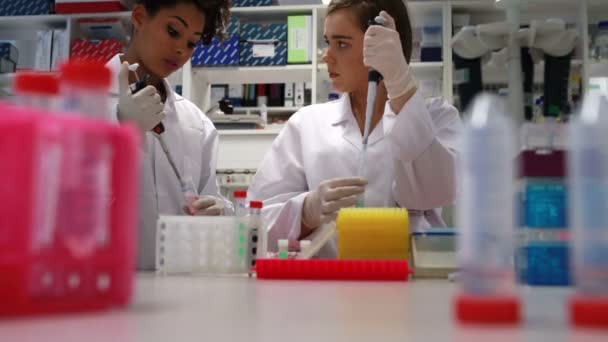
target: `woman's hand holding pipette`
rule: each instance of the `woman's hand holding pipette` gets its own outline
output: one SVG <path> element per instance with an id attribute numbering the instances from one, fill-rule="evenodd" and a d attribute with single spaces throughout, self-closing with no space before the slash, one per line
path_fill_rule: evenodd
<path id="1" fill-rule="evenodd" d="M 153 86 L 148 86 L 141 90 L 135 94 L 132 93 L 129 83 L 129 64 L 126 62 L 122 64 L 119 74 L 119 90 L 118 113 L 118 117 L 120 121 L 131 121 L 135 123 L 143 133 L 151 130 L 165 118 L 164 105 L 161 101 L 161 97 Z"/>
<path id="2" fill-rule="evenodd" d="M 395 99 L 408 94 L 413 94 L 416 88 L 416 83 L 411 74 L 410 69 L 403 52 L 399 34 L 396 30 L 395 21 L 387 12 L 383 11 L 379 14 L 384 20 L 385 24 L 383 26 L 377 25 L 373 25 L 369 27 L 365 34 L 364 41 L 364 61 L 365 65 L 374 69 L 380 73 L 384 79 L 384 83 L 388 93 L 389 99 Z"/>

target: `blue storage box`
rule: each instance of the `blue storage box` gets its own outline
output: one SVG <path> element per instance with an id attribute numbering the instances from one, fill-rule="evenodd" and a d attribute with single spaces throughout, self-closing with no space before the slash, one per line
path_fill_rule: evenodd
<path id="1" fill-rule="evenodd" d="M 235 7 L 246 7 L 265 6 L 271 6 L 272 4 L 272 0 L 232 0 L 232 6 Z"/>
<path id="2" fill-rule="evenodd" d="M 550 286 L 566 286 L 571 284 L 571 280 L 569 260 L 569 247 L 567 242 L 531 242 L 525 249 L 525 255 L 527 260 L 527 264 L 525 277 L 527 284 L 531 285 Z"/>
<path id="3" fill-rule="evenodd" d="M 283 41 L 276 41 L 271 43 L 240 42 L 240 65 L 245 66 L 260 66 L 283 65 L 287 65 L 287 42 Z"/>
<path id="4" fill-rule="evenodd" d="M 18 63 L 19 54 L 18 50 L 15 46 L 10 43 L 0 43 L 0 59 L 6 59 L 14 63 Z"/>
<path id="5" fill-rule="evenodd" d="M 569 256 L 568 199 L 565 170 L 566 166 L 566 151 L 554 150 L 549 153 L 544 151 L 526 150 L 520 154 L 520 194 L 518 207 L 520 211 L 520 236 L 515 257 L 518 280 L 522 283 L 530 285 L 553 286 L 566 286 L 571 284 Z"/>
<path id="6" fill-rule="evenodd" d="M 288 33 L 288 27 L 287 23 L 246 23 L 241 25 L 240 36 L 242 41 L 261 40 L 271 40 L 287 41 Z"/>
<path id="7" fill-rule="evenodd" d="M 442 48 L 440 47 L 422 47 L 421 50 L 421 54 L 420 58 L 422 62 L 438 62 L 442 61 Z"/>
<path id="8" fill-rule="evenodd" d="M 566 206 L 567 196 L 566 187 L 563 179 L 544 179 L 535 181 L 533 180 L 528 181 L 525 188 L 525 197 L 524 201 L 525 211 L 525 226 L 532 228 L 545 228 L 549 229 L 560 228 L 565 228 L 567 225 L 567 213 Z"/>
<path id="9" fill-rule="evenodd" d="M 240 21 L 236 16 L 232 15 L 229 19 L 226 29 L 226 32 L 225 32 L 227 36 L 238 36 L 240 33 Z"/>
<path id="10" fill-rule="evenodd" d="M 48 0 L 0 0 L 0 16 L 12 16 L 35 15 L 42 15 L 51 13 L 52 5 L 52 1 Z"/>
<path id="11" fill-rule="evenodd" d="M 234 66 L 239 65 L 239 60 L 240 56 L 239 51 L 239 36 L 235 35 L 228 38 L 221 42 L 217 37 L 213 39 L 209 45 L 198 45 L 192 56 L 191 62 L 192 66 Z"/>

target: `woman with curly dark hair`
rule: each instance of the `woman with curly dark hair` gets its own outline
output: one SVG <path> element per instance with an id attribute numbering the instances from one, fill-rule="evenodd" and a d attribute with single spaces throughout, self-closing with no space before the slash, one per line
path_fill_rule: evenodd
<path id="1" fill-rule="evenodd" d="M 191 58 L 198 43 L 208 44 L 214 36 L 222 36 L 229 14 L 230 0 L 136 0 L 132 10 L 131 19 L 133 30 L 130 44 L 125 54 L 116 56 L 106 65 L 114 72 L 115 78 L 112 91 L 116 99 L 116 119 L 121 122 L 132 122 L 142 131 L 143 157 L 141 170 L 138 269 L 153 269 L 155 264 L 155 237 L 156 223 L 159 215 L 219 215 L 232 209 L 231 203 L 219 195 L 215 173 L 218 142 L 218 134 L 212 123 L 196 106 L 173 91 L 166 78 L 179 69 Z M 183 184 L 184 183 L 199 195 L 185 207 Z M 162 122 L 165 130 L 162 134 L 163 146 L 157 134 L 150 132 Z M 139 80 L 145 80 L 145 87 L 134 94 L 130 88 Z M 173 161 L 177 174 L 169 160 L 169 154 Z M 179 182 L 178 173 L 184 182 Z"/>

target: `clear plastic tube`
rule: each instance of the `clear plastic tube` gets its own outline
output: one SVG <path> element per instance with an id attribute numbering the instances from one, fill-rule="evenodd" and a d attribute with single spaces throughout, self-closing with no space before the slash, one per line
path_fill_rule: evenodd
<path id="1" fill-rule="evenodd" d="M 514 164 L 516 135 L 511 121 L 506 115 L 504 104 L 500 98 L 489 95 L 482 95 L 475 100 L 472 109 L 471 117 L 465 127 L 462 139 L 462 150 L 459 168 L 460 189 L 459 210 L 459 225 L 461 232 L 458 255 L 461 272 L 461 279 L 463 294 L 473 296 L 513 296 L 515 288 L 515 278 L 513 260 L 514 249 L 515 219 L 514 205 L 515 199 L 515 171 Z"/>
<path id="2" fill-rule="evenodd" d="M 109 88 L 111 84 L 112 75 L 110 70 L 102 64 L 83 61 L 70 61 L 62 66 L 61 71 L 61 76 L 60 91 L 62 98 L 62 104 L 61 109 L 65 112 L 78 114 L 93 118 L 111 120 L 111 114 L 109 98 Z"/>
<path id="3" fill-rule="evenodd" d="M 235 213 L 237 217 L 243 217 L 247 215 L 247 209 L 246 200 L 247 192 L 244 190 L 238 190 L 234 192 L 235 203 L 236 205 L 236 209 Z"/>
<path id="4" fill-rule="evenodd" d="M 60 197 L 57 216 L 57 228 L 62 242 L 72 255 L 79 258 L 88 258 L 98 249 L 108 247 L 111 239 L 110 233 L 112 193 L 112 168 L 113 152 L 108 136 L 103 131 L 86 133 L 76 127 L 64 133 L 62 139 L 62 179 L 59 185 Z M 109 100 L 108 93 L 111 80 L 111 72 L 102 64 L 79 61 L 71 61 L 62 66 L 60 82 L 62 109 L 93 118 L 108 118 Z"/>
<path id="5" fill-rule="evenodd" d="M 251 201 L 250 205 L 248 221 L 248 239 L 247 264 L 249 268 L 255 266 L 255 259 L 266 258 L 266 236 L 262 222 L 261 210 L 263 206 L 263 203 L 259 201 Z"/>
<path id="6" fill-rule="evenodd" d="M 13 79 L 13 90 L 17 104 L 22 106 L 50 112 L 54 112 L 60 109 L 59 94 L 59 81 L 56 74 L 44 72 L 18 72 Z"/>
<path id="7" fill-rule="evenodd" d="M 570 149 L 569 168 L 571 185 L 570 196 L 571 224 L 573 236 L 573 255 L 574 277 L 578 294 L 608 297 L 608 209 L 608 142 L 605 137 L 608 130 L 608 97 L 590 91 L 585 99 L 582 108 L 580 118 L 570 125 Z"/>

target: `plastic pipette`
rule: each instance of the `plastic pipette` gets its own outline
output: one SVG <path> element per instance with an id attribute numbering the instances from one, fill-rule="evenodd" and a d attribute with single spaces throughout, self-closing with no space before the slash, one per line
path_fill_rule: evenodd
<path id="1" fill-rule="evenodd" d="M 379 72 L 371 68 L 370 68 L 368 76 L 369 81 L 368 86 L 365 121 L 361 150 L 360 155 L 358 175 L 361 177 L 365 177 L 365 169 L 367 149 L 369 135 L 371 127 L 371 123 L 374 112 L 375 103 L 377 91 L 377 87 L 382 78 Z M 370 25 L 384 25 L 386 22 L 383 17 L 377 16 L 374 22 L 370 22 Z M 360 194 L 357 203 L 357 207 L 364 207 L 364 194 Z"/>

